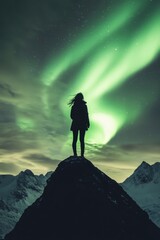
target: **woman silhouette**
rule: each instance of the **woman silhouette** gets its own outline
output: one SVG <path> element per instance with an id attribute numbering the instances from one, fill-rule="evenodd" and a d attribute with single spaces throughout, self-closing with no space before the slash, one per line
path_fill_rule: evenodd
<path id="1" fill-rule="evenodd" d="M 78 135 L 79 132 L 79 137 L 81 149 L 81 157 L 84 157 L 85 145 L 84 141 L 85 133 L 85 132 L 90 126 L 87 106 L 82 93 L 77 93 L 74 98 L 69 101 L 71 102 L 68 103 L 71 108 L 70 116 L 72 120 L 72 122 L 70 130 L 73 131 L 73 138 L 72 147 L 74 156 L 77 156 L 77 151 L 76 146 Z"/>

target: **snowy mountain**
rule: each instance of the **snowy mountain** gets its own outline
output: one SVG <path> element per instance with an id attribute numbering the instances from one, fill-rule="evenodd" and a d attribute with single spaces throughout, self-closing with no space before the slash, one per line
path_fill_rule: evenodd
<path id="1" fill-rule="evenodd" d="M 146 162 L 142 162 L 142 163 L 134 172 L 131 176 L 124 181 L 121 185 L 126 192 L 135 200 L 140 207 L 148 213 L 150 218 L 156 225 L 160 227 L 160 163 L 158 162 L 152 165 L 150 165 Z"/>
<path id="2" fill-rule="evenodd" d="M 147 213 L 140 208 L 129 196 L 120 185 L 106 175 L 97 168 L 88 160 L 76 157 L 69 157 L 69 158 L 61 162 L 49 179 L 42 195 L 31 206 L 26 209 L 15 227 L 10 233 L 6 235 L 5 240 L 58 240 L 107 240 L 105 239 L 114 240 L 155 240 L 160 239 L 160 229 L 150 221 Z"/>
<path id="3" fill-rule="evenodd" d="M 16 223 L 19 219 L 26 208 L 34 202 L 42 193 L 46 184 L 46 181 L 51 174 L 52 173 L 47 173 L 44 177 L 44 175 L 35 176 L 30 170 L 25 170 L 27 171 L 21 172 L 16 176 L 10 175 L 0 175 L 0 240 L 1 238 L 2 240 L 6 233 L 7 233 L 12 230 Z"/>

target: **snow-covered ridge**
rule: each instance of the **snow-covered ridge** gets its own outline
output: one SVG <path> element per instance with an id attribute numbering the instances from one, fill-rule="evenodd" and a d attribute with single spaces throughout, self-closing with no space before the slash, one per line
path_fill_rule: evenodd
<path id="1" fill-rule="evenodd" d="M 52 239 L 67 240 L 73 239 L 80 240 L 102 240 L 106 239 L 119 240 L 138 240 L 142 239 L 149 240 L 153 239 L 156 240 L 160 239 L 160 229 L 153 224 L 149 219 L 148 215 L 133 201 L 117 182 L 112 179 L 95 167 L 92 162 L 84 158 L 76 157 L 71 156 L 60 162 L 52 175 L 51 175 L 42 195 L 29 207 L 25 211 L 13 230 L 8 234 L 6 235 L 5 240 L 32 240 L 41 239 L 54 240 Z"/>
<path id="2" fill-rule="evenodd" d="M 9 232 L 15 225 L 26 208 L 33 203 L 36 199 L 40 197 L 46 185 L 46 180 L 50 177 L 52 172 L 47 173 L 44 177 L 42 174 L 38 176 L 33 174 L 30 170 L 23 171 L 25 172 L 20 172 L 17 176 L 7 175 L 0 175 L 0 240 L 3 239 L 4 235 Z M 134 172 L 131 176 L 124 181 L 121 185 L 124 189 L 139 205 L 143 209 L 148 212 L 151 219 L 156 225 L 160 227 L 160 163 L 158 162 L 150 166 L 147 162 L 143 162 Z"/>
<path id="3" fill-rule="evenodd" d="M 26 208 L 34 202 L 42 193 L 46 184 L 46 180 L 50 177 L 51 173 L 51 172 L 47 173 L 46 175 L 42 175 L 42 174 L 38 176 L 33 174 L 30 170 L 26 170 L 21 172 L 16 176 L 10 175 L 0 175 L 0 239 L 3 239 L 6 233 L 8 233 L 15 225 Z"/>
<path id="4" fill-rule="evenodd" d="M 152 165 L 150 165 L 147 163 L 143 161 L 140 166 L 136 169 L 132 175 L 123 182 L 126 184 L 132 184 L 136 185 L 143 184 L 151 182 L 158 183 L 160 182 L 160 163 L 158 162 Z"/>
<path id="5" fill-rule="evenodd" d="M 149 214 L 150 218 L 156 225 L 160 227 L 160 162 L 156 162 L 155 164 L 151 165 L 145 162 L 141 162 L 143 163 L 135 170 L 133 174 L 124 181 L 121 185 L 124 189 L 137 203 L 144 210 Z"/>

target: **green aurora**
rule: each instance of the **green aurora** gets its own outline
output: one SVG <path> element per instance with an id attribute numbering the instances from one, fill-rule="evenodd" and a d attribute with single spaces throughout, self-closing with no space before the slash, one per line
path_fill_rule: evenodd
<path id="1" fill-rule="evenodd" d="M 131 96 L 125 108 L 121 102 L 118 103 L 108 97 L 109 94 L 112 93 L 126 81 L 130 81 L 132 76 L 148 65 L 158 56 L 160 48 L 160 33 L 159 29 L 160 23 L 160 18 L 159 11 L 155 8 L 148 18 L 144 19 L 143 24 L 141 24 L 131 32 L 125 32 L 126 28 L 132 28 L 137 16 L 136 12 L 142 14 L 146 9 L 146 5 L 147 1 L 138 1 L 131 6 L 131 3 L 127 1 L 124 5 L 115 8 L 115 12 L 100 21 L 99 20 L 92 23 L 77 39 L 72 41 L 70 45 L 57 56 L 52 57 L 45 69 L 42 75 L 42 81 L 44 85 L 43 98 L 43 103 L 47 112 L 49 110 L 48 97 L 48 88 L 53 87 L 56 81 L 59 81 L 67 71 L 71 71 L 76 66 L 80 64 L 79 72 L 76 73 L 70 81 L 64 95 L 61 100 L 61 110 L 67 118 L 68 112 L 64 103 L 68 101 L 68 98 L 78 92 L 83 92 L 88 102 L 92 127 L 88 134 L 87 141 L 90 143 L 104 144 L 110 141 L 123 126 L 139 117 L 143 113 L 148 105 L 153 103 L 158 96 L 159 93 L 156 85 L 154 97 L 149 93 L 149 89 L 144 92 L 136 94 L 136 100 L 139 99 L 139 104 L 133 106 L 134 100 Z M 147 106 L 142 97 L 142 93 L 147 99 Z M 128 114 L 132 108 L 132 113 Z"/>
<path id="2" fill-rule="evenodd" d="M 159 146 L 160 140 L 159 128 L 160 116 L 160 83 L 159 79 L 160 73 L 159 63 L 160 57 L 160 27 L 159 0 L 94 0 L 90 1 L 84 0 L 34 0 L 30 1 L 8 0 L 2 2 L 0 18 L 1 35 L 0 42 L 0 142 L 0 174 L 17 174 L 24 169 L 30 169 L 37 174 L 45 173 L 55 169 L 60 161 L 72 154 L 72 133 L 70 129 L 70 109 L 67 103 L 78 91 L 83 93 L 88 106 L 91 125 L 86 134 L 86 147 L 85 156 L 108 175 L 120 182 L 130 175 L 137 166 L 143 161 L 152 164 L 160 160 L 160 150 Z"/>

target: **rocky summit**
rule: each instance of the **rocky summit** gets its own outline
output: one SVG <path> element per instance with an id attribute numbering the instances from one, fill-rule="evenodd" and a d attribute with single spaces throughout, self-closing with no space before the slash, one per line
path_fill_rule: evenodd
<path id="1" fill-rule="evenodd" d="M 102 172 L 86 159 L 78 157 L 77 158 L 69 157 L 60 163 L 55 171 L 50 177 L 42 195 L 29 207 L 25 211 L 13 230 L 5 237 L 5 240 L 89 240 L 155 240 L 160 239 L 160 230 L 149 219 L 147 213 L 142 210 L 122 188 L 121 186 Z"/>

